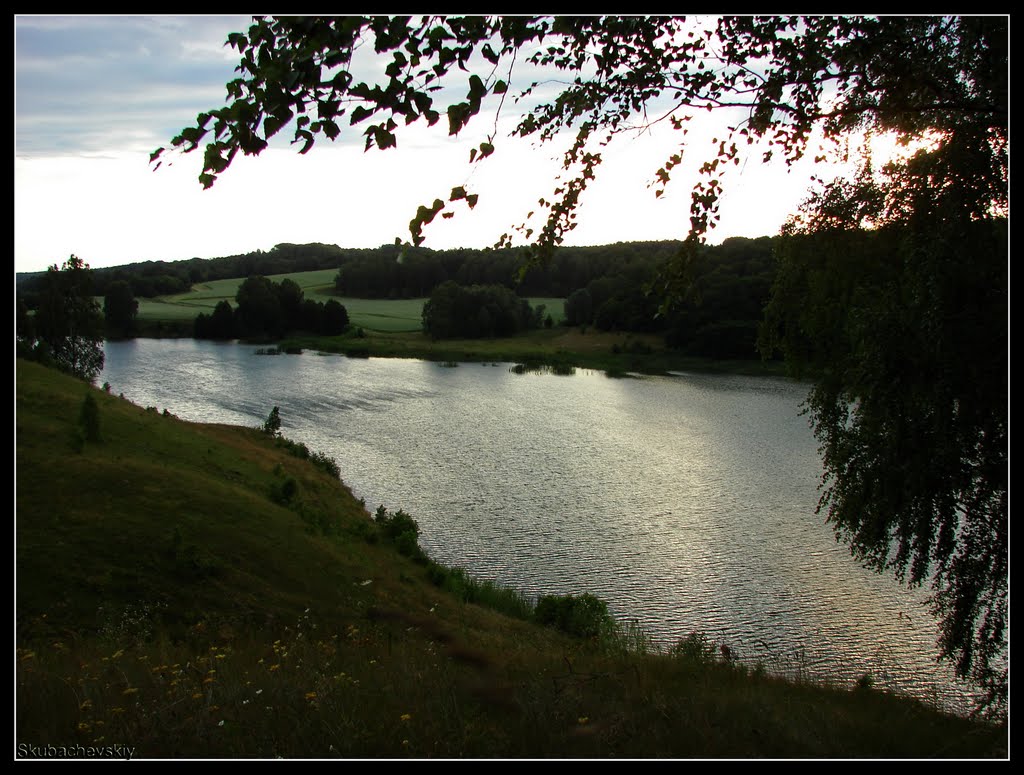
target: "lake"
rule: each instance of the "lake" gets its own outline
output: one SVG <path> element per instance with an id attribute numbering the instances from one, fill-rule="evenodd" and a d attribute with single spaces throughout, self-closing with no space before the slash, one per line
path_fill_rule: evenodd
<path id="1" fill-rule="evenodd" d="M 667 645 L 695 630 L 730 646 L 743 661 L 792 676 L 826 679 L 849 687 L 866 672 L 880 685 L 961 713 L 969 706 L 969 693 L 936 658 L 936 630 L 921 590 L 909 590 L 860 566 L 816 511 L 821 467 L 816 442 L 800 409 L 808 387 L 784 379 L 696 374 L 620 379 L 580 370 L 572 375 L 512 372 L 510 364 L 443 364 L 407 359 L 358 359 L 314 354 L 265 356 L 253 346 L 190 340 L 140 340 L 106 343 L 106 366 L 98 381 L 141 406 L 154 406 L 190 421 L 261 426 L 273 406 L 280 406 L 283 435 L 336 458 L 345 482 L 371 511 L 379 504 L 408 512 L 421 524 L 421 545 L 434 559 L 533 594 L 593 592 L 621 619 L 635 619 L 659 644 Z"/>

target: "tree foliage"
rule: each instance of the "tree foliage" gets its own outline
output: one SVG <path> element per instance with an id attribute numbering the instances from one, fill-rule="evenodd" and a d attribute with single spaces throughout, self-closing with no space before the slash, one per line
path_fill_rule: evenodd
<path id="1" fill-rule="evenodd" d="M 349 322 L 347 309 L 333 298 L 324 303 L 304 298 L 304 292 L 296 282 L 288 277 L 277 283 L 261 275 L 252 275 L 242 282 L 236 294 L 237 307 L 233 309 L 228 300 L 220 300 L 210 315 L 202 313 L 196 317 L 193 330 L 195 338 L 227 339 L 238 337 L 278 339 L 290 332 L 302 331 L 319 335 L 334 336 L 344 332 Z"/>
<path id="2" fill-rule="evenodd" d="M 1007 233 L 1005 220 L 953 217 L 940 200 L 960 196 L 933 179 L 927 202 L 907 211 L 883 189 L 876 190 L 881 211 L 871 214 L 880 224 L 870 230 L 857 227 L 864 210 L 858 202 L 852 224 L 812 231 L 794 223 L 780 245 L 781 268 L 766 320 L 766 347 L 779 346 L 795 371 L 816 376 L 806 406 L 824 457 L 823 491 L 819 507 L 854 553 L 871 567 L 933 590 L 931 606 L 940 623 L 940 652 L 952 660 L 958 673 L 985 688 L 987 709 L 1002 713 L 1007 700 L 1008 550 L 1008 356 Z M 839 183 L 809 205 L 817 215 L 851 193 Z M 932 166 L 928 156 L 947 150 L 925 153 L 908 167 Z"/>
<path id="3" fill-rule="evenodd" d="M 120 279 L 108 285 L 104 298 L 103 314 L 108 335 L 133 336 L 136 331 L 136 320 L 138 309 L 138 303 L 134 296 L 130 283 Z"/>
<path id="4" fill-rule="evenodd" d="M 502 286 L 493 285 L 485 286 L 476 285 L 467 287 L 448 281 L 438 286 L 424 304 L 422 316 L 424 332 L 435 339 L 507 337 L 540 325 L 537 316 L 527 300 L 516 296 L 514 292 Z"/>
<path id="5" fill-rule="evenodd" d="M 1005 698 L 1007 409 L 1005 391 L 1005 247 L 998 224 L 1008 211 L 1008 17 L 900 16 L 867 17 L 408 17 L 256 17 L 250 29 L 227 37 L 241 59 L 224 107 L 203 113 L 171 143 L 185 153 L 204 148 L 203 186 L 210 186 L 239 153 L 258 155 L 288 125 L 302 153 L 361 124 L 366 148 L 393 148 L 405 126 L 422 122 L 455 136 L 489 104 L 499 112 L 512 92 L 522 110 L 513 134 L 543 142 L 562 136 L 571 140 L 553 193 L 537 200 L 544 224 L 517 229 L 545 257 L 575 225 L 577 205 L 601 165 L 603 148 L 617 136 L 664 120 L 678 131 L 679 144 L 652 176 L 657 197 L 692 150 L 687 128 L 703 112 L 723 112 L 729 125 L 702 148 L 681 252 L 653 285 L 666 306 L 688 296 L 699 245 L 714 225 L 730 171 L 749 160 L 845 159 L 849 142 L 888 133 L 917 151 L 883 168 L 866 163 L 860 177 L 822 185 L 788 230 L 765 342 L 817 377 L 808 407 L 826 464 L 822 508 L 857 556 L 912 583 L 932 583 L 944 656 L 989 689 L 990 708 Z M 418 246 L 425 226 L 463 201 L 472 209 L 477 196 L 462 185 L 420 207 L 410 223 L 411 242 Z M 377 82 L 361 81 L 354 54 L 371 50 L 385 68 Z M 469 151 L 470 166 L 493 154 L 500 139 L 493 134 Z M 512 90 L 522 65 L 537 79 Z"/>
<path id="6" fill-rule="evenodd" d="M 40 295 L 32 333 L 37 339 L 35 350 L 42 360 L 51 360 L 59 369 L 91 382 L 104 367 L 103 319 L 99 304 L 92 295 L 90 267 L 81 259 L 73 255 L 59 268 L 55 264 L 48 268 Z"/>
<path id="7" fill-rule="evenodd" d="M 280 430 L 282 423 L 280 415 L 279 407 L 274 406 L 268 416 L 262 427 L 263 432 L 274 437 L 280 435 Z"/>

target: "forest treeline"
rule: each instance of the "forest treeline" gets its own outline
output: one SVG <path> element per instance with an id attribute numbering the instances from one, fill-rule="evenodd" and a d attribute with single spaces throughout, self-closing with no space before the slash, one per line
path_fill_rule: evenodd
<path id="1" fill-rule="evenodd" d="M 521 297 L 566 298 L 565 323 L 576 326 L 593 326 L 601 330 L 662 333 L 671 346 L 693 355 L 720 358 L 756 358 L 757 333 L 775 276 L 774 237 L 731 238 L 716 246 L 704 246 L 693 263 L 691 294 L 669 311 L 660 310 L 660 297 L 650 289 L 662 268 L 681 249 L 678 241 L 633 242 L 591 247 L 561 247 L 543 266 L 534 266 L 521 277 L 522 256 L 517 249 L 435 249 L 386 245 L 371 249 L 347 249 L 325 244 L 279 244 L 270 250 L 217 258 L 143 262 L 92 270 L 94 294 L 104 297 L 114 284 L 127 283 L 138 298 L 186 292 L 194 284 L 218 280 L 338 268 L 334 289 L 339 296 L 361 298 L 426 298 L 452 283 L 463 288 L 501 286 Z M 41 274 L 18 276 L 18 297 L 32 310 Z M 473 316 L 485 322 L 485 337 L 507 329 L 492 312 Z M 218 326 L 213 319 L 200 322 L 200 332 L 213 323 L 211 335 L 224 336 L 236 329 Z M 424 318 L 435 335 L 449 326 Z M 227 323 L 227 310 L 220 310 L 219 321 Z M 521 321 L 516 330 L 533 326 Z"/>

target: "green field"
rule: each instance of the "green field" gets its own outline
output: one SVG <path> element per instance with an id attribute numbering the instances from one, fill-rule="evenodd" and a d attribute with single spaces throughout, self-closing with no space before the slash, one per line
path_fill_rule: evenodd
<path id="1" fill-rule="evenodd" d="M 352 325 L 366 330 L 391 333 L 421 331 L 422 306 L 427 299 L 361 299 L 335 296 L 334 291 L 335 268 L 315 271 L 274 275 L 269 278 L 275 282 L 290 278 L 302 288 L 305 298 L 323 302 L 334 298 L 346 307 Z M 210 314 L 219 301 L 226 300 L 233 305 L 238 289 L 245 278 L 233 278 L 195 285 L 189 293 L 139 300 L 138 319 L 143 322 L 192 320 L 200 313 Z M 564 316 L 564 300 L 559 298 L 530 298 L 531 305 L 545 304 L 546 312 L 557 322 Z"/>

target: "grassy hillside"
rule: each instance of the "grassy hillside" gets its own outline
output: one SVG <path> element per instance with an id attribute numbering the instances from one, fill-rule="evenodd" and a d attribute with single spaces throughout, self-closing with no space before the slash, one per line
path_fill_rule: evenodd
<path id="1" fill-rule="evenodd" d="M 621 627 L 585 640 L 474 604 L 436 584 L 444 575 L 436 566 L 403 555 L 339 480 L 255 429 L 190 424 L 109 395 L 34 364 L 18 361 L 16 377 L 17 742 L 24 745 L 131 745 L 135 757 L 1005 757 L 1006 730 L 947 716 L 874 690 L 794 685 L 718 660 L 707 650 L 688 648 L 673 654 L 653 653 L 637 633 Z M 98 406 L 99 441 L 86 439 L 79 418 L 87 392 Z"/>

